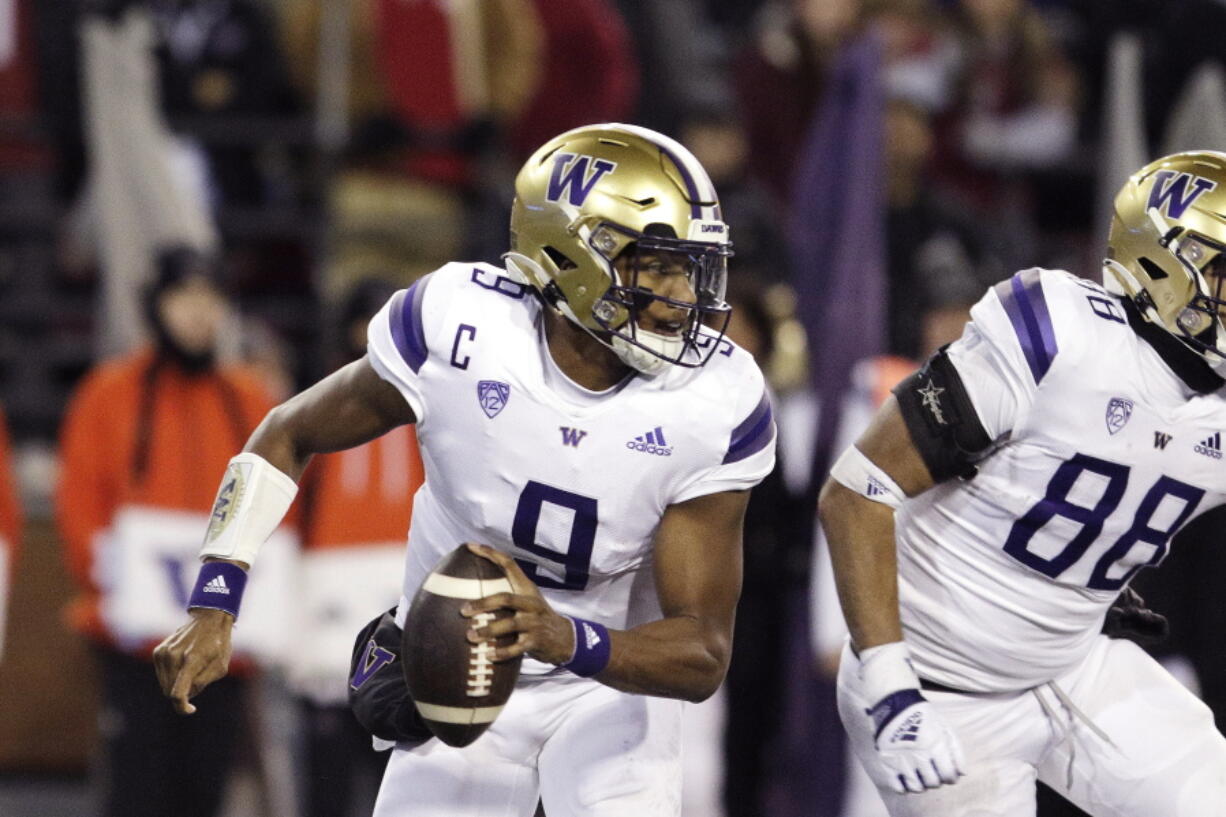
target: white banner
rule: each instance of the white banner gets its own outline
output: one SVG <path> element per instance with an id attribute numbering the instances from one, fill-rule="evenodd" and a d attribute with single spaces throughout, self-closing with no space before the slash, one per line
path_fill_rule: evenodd
<path id="1" fill-rule="evenodd" d="M 338 704 L 345 701 L 351 652 L 358 631 L 379 613 L 397 604 L 401 595 L 405 546 L 403 542 L 383 542 L 366 545 L 306 550 L 302 555 L 291 647 L 288 651 L 288 680 L 295 691 L 323 705 Z"/>
<path id="2" fill-rule="evenodd" d="M 199 550 L 209 519 L 208 514 L 129 505 L 116 513 L 111 527 L 95 538 L 94 578 L 101 592 L 101 617 L 122 648 L 135 649 L 151 641 L 159 641 L 187 621 L 186 605 L 199 568 Z M 288 644 L 297 556 L 297 537 L 291 530 L 279 528 L 261 549 L 259 565 L 251 572 L 233 635 L 234 652 L 266 663 L 283 663 Z"/>

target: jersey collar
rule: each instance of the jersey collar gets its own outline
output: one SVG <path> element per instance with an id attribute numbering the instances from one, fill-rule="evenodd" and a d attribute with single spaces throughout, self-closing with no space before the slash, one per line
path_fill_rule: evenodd
<path id="1" fill-rule="evenodd" d="M 1218 390 L 1226 383 L 1197 353 L 1168 333 L 1154 324 L 1143 319 L 1139 311 L 1129 298 L 1122 298 L 1122 303 L 1132 329 L 1153 348 L 1168 367 L 1191 389 L 1200 394 L 1208 394 Z"/>

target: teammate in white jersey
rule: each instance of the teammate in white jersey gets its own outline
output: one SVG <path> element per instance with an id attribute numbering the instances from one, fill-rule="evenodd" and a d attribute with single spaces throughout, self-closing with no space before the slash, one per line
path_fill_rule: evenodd
<path id="1" fill-rule="evenodd" d="M 975 306 L 964 334 L 896 389 L 867 432 L 837 461 L 820 501 L 821 522 L 829 539 L 840 599 L 852 635 L 839 669 L 839 710 L 856 751 L 895 817 L 1031 817 L 1035 812 L 1035 780 L 1042 780 L 1095 817 L 1209 817 L 1226 814 L 1226 743 L 1206 708 L 1133 643 L 1101 635 L 1105 615 L 1137 570 L 1160 563 L 1175 532 L 1196 515 L 1226 502 L 1226 466 L 1220 436 L 1226 425 L 1226 327 L 1226 153 L 1171 155 L 1132 176 L 1116 199 L 1103 287 L 1063 273 L 1031 268 L 996 286 Z"/>
<path id="2" fill-rule="evenodd" d="M 749 490 L 773 468 L 775 431 L 763 378 L 749 355 L 722 336 L 730 309 L 723 299 L 730 243 L 709 178 L 685 147 L 653 131 L 625 125 L 598 125 L 567 132 L 539 149 L 518 175 L 506 267 L 450 263 L 394 296 L 370 323 L 368 355 L 271 411 L 223 479 L 188 622 L 159 648 L 156 658 L 161 686 L 181 712 L 192 712 L 191 696 L 226 671 L 235 592 L 270 524 L 283 514 L 310 455 L 359 444 L 404 423 L 416 423 L 427 480 L 415 497 L 398 623 L 404 626 L 408 603 L 435 562 L 461 542 L 485 543 L 483 554 L 509 569 L 515 593 L 472 602 L 471 613 L 509 605 L 517 615 L 471 630 L 473 640 L 516 632 L 515 644 L 497 650 L 496 659 L 527 655 L 519 685 L 494 725 L 471 746 L 458 750 L 434 740 L 399 743 L 388 765 L 375 813 L 381 817 L 529 817 L 540 798 L 550 815 L 662 816 L 680 814 L 680 700 L 703 700 L 718 688 L 727 667 L 740 574 L 742 520 Z"/>

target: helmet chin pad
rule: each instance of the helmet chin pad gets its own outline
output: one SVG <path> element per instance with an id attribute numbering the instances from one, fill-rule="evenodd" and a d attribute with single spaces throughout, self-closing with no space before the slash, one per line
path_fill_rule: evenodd
<path id="1" fill-rule="evenodd" d="M 620 334 L 613 334 L 611 338 L 611 348 L 622 362 L 643 374 L 654 375 L 664 370 L 672 361 L 681 358 L 687 344 L 682 336 L 667 336 L 640 329 L 634 334 L 638 345 L 633 344 Z"/>

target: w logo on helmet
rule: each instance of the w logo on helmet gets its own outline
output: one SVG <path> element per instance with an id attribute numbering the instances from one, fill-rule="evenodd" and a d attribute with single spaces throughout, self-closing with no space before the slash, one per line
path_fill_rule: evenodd
<path id="1" fill-rule="evenodd" d="M 1164 170 L 1156 173 L 1154 182 L 1146 208 L 1160 208 L 1169 218 L 1176 219 L 1181 218 L 1186 210 L 1203 194 L 1216 188 L 1217 182 L 1185 172 Z M 1190 181 L 1193 189 L 1187 189 Z"/>
<path id="2" fill-rule="evenodd" d="M 546 195 L 548 201 L 557 202 L 565 195 L 570 205 L 578 207 L 582 205 L 596 184 L 605 174 L 614 171 L 617 163 L 589 156 L 566 153 L 560 153 L 555 157 L 554 164 Z"/>

